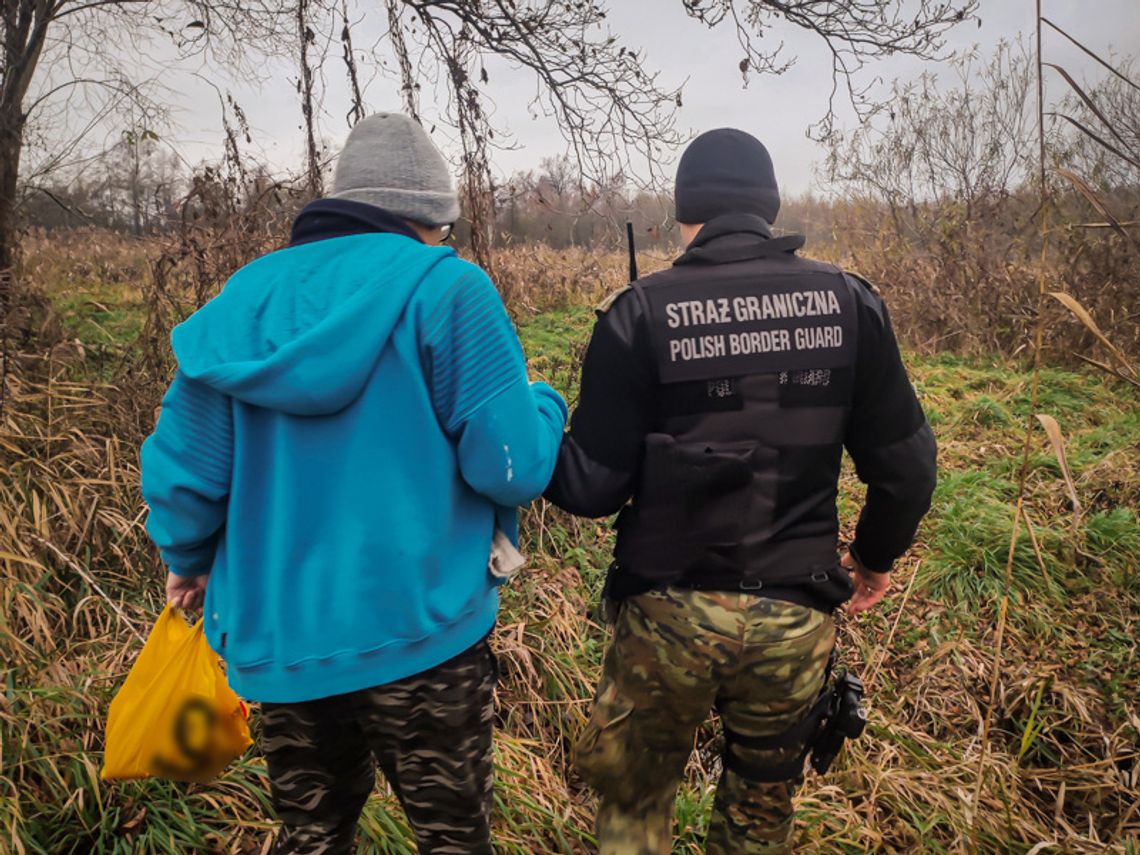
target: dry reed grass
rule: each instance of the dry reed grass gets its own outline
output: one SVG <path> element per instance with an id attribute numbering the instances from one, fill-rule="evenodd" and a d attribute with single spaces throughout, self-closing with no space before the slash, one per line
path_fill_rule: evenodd
<path id="1" fill-rule="evenodd" d="M 923 234 L 901 233 L 878 206 L 854 202 L 834 207 L 832 239 L 817 249 L 823 255 L 863 274 L 887 295 L 901 341 L 918 352 L 950 351 L 959 353 L 1029 355 L 1037 313 L 1039 236 L 1033 233 L 1034 207 L 1010 200 L 999 218 L 968 221 L 951 206 L 940 208 Z M 1094 232 L 1060 225 L 1047 233 L 1053 259 L 1046 276 L 1049 290 L 1069 293 L 1097 318 L 1114 344 L 1134 357 L 1140 353 L 1140 248 L 1111 231 Z M 1044 319 L 1048 335 L 1044 343 L 1050 360 L 1070 362 L 1098 348 L 1096 337 L 1058 305 L 1046 305 Z M 1063 210 L 1054 217 L 1074 216 L 1072 199 L 1060 199 L 1055 204 Z"/>

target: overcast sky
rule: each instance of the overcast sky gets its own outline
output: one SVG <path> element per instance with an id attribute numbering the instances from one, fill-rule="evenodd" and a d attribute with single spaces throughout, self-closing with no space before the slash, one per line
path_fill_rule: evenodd
<path id="1" fill-rule="evenodd" d="M 610 0 L 610 26 L 628 45 L 644 48 L 649 70 L 659 70 L 663 87 L 684 85 L 683 107 L 679 110 L 678 127 L 685 135 L 721 126 L 736 126 L 757 135 L 770 149 L 784 192 L 797 193 L 822 187 L 813 170 L 825 152 L 805 136 L 807 128 L 825 113 L 830 86 L 830 58 L 820 38 L 780 21 L 765 37 L 765 42 L 784 42 L 786 55 L 797 59 L 793 68 L 782 76 L 753 76 L 746 89 L 737 66 L 743 55 L 730 25 L 708 31 L 685 15 L 680 0 Z M 249 117 L 258 152 L 280 167 L 299 165 L 303 149 L 295 68 L 283 63 L 266 67 L 263 82 L 228 86 Z M 529 73 L 489 64 L 495 126 L 511 134 L 517 150 L 497 152 L 493 161 L 498 175 L 535 167 L 541 158 L 565 150 L 554 121 L 532 117 L 526 106 L 535 89 Z M 1095 50 L 1127 57 L 1140 54 L 1140 0 L 1044 0 L 1044 14 Z M 217 92 L 187 73 L 171 72 L 163 81 L 179 93 L 171 139 L 191 162 L 219 156 L 221 135 Z M 963 24 L 949 33 L 948 48 L 963 51 L 976 45 L 986 54 L 1001 40 L 1033 35 L 1033 0 L 981 0 L 980 21 Z M 336 44 L 326 70 L 328 88 L 321 125 L 324 137 L 338 149 L 349 129 L 344 118 L 349 103 Z M 910 79 L 929 69 L 949 81 L 954 73 L 947 67 L 903 57 L 886 60 L 863 70 L 860 83 L 880 80 L 884 92 L 892 78 Z M 1046 31 L 1046 58 L 1066 67 L 1076 78 L 1097 79 L 1100 67 L 1057 34 Z M 393 74 L 361 69 L 370 78 L 365 95 L 370 110 L 400 109 L 398 86 Z M 1046 79 L 1051 90 L 1059 95 L 1064 85 L 1055 74 Z M 840 101 L 842 117 L 848 126 L 855 120 Z M 368 33 L 355 37 L 358 45 L 366 44 Z"/>

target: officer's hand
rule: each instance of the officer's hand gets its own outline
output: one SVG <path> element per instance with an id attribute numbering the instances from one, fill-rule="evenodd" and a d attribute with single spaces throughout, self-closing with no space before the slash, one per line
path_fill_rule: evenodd
<path id="1" fill-rule="evenodd" d="M 166 586 L 167 600 L 171 606 L 185 610 L 196 610 L 202 607 L 209 578 L 209 575 L 191 576 L 183 577 L 169 572 Z"/>
<path id="2" fill-rule="evenodd" d="M 847 612 L 853 615 L 869 610 L 877 604 L 885 595 L 890 585 L 890 572 L 882 573 L 869 571 L 857 562 L 849 551 L 841 559 L 841 566 L 848 570 L 852 575 L 852 581 L 855 587 L 855 592 L 847 607 Z"/>

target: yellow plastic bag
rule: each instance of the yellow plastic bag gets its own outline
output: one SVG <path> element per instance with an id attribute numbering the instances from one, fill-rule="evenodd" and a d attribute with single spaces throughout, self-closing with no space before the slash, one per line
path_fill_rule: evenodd
<path id="1" fill-rule="evenodd" d="M 128 677 L 111 703 L 107 722 L 104 764 L 101 774 L 103 780 L 157 777 L 173 780 L 203 782 L 214 778 L 251 745 L 247 707 L 229 687 L 219 659 L 205 640 L 202 620 L 192 627 L 169 604 L 159 617 Z"/>

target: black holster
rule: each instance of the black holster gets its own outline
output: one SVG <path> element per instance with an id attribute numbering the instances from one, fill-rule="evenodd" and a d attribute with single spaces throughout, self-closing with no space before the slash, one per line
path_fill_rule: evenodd
<path id="1" fill-rule="evenodd" d="M 807 715 L 790 728 L 780 733 L 761 737 L 737 734 L 725 728 L 724 766 L 749 780 L 765 784 L 802 779 L 805 758 L 810 754 L 812 767 L 820 774 L 827 772 L 846 739 L 858 737 L 864 730 L 866 722 L 863 684 L 859 678 L 844 669 L 837 674 L 833 682 L 826 681 Z M 737 747 L 768 751 L 781 749 L 795 750 L 795 754 L 783 762 L 770 765 L 761 765 L 742 758 L 737 751 Z"/>
<path id="2" fill-rule="evenodd" d="M 609 626 L 615 625 L 621 608 L 621 599 L 615 596 L 614 587 L 615 576 L 619 572 L 617 563 L 613 562 L 608 567 L 599 600 L 597 612 L 597 616 L 604 625 Z"/>

